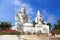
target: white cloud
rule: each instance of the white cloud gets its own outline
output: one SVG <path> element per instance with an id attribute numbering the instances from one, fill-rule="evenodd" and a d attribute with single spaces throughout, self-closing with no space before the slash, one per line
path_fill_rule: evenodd
<path id="1" fill-rule="evenodd" d="M 49 17 L 48 15 L 47 22 L 54 23 L 57 21 L 55 19 L 57 18 L 53 15 L 50 15 Z"/>
<path id="2" fill-rule="evenodd" d="M 42 14 L 43 18 L 47 21 L 46 22 L 52 23 L 50 24 L 54 24 L 56 21 L 56 16 L 49 13 L 45 10 L 43 10 L 43 16 Z"/>
<path id="3" fill-rule="evenodd" d="M 18 6 L 22 4 L 19 0 L 11 0 L 11 3 L 17 6 L 18 4 Z"/>
<path id="4" fill-rule="evenodd" d="M 12 3 L 17 6 L 22 7 L 20 6 L 25 6 L 26 7 L 26 11 L 27 15 L 32 15 L 33 16 L 34 13 L 37 13 L 34 11 L 34 7 L 33 9 L 32 6 L 29 4 L 21 2 L 23 1 L 16 0 L 12 0 Z M 45 20 L 46 18 L 46 22 L 54 23 L 56 18 L 55 15 L 53 15 L 49 14 L 46 10 L 43 10 L 43 15 L 42 15 Z M 40 1 L 42 0 L 37 0 Z M 31 16 L 30 16 L 30 17 L 31 17 Z"/>
<path id="5" fill-rule="evenodd" d="M 35 12 L 36 13 L 35 9 L 33 8 L 32 7 L 30 4 L 24 3 L 22 1 L 18 0 L 12 0 L 12 3 L 15 5 L 20 7 L 21 9 L 21 6 L 25 6 L 26 8 L 26 12 L 28 16 L 29 14 L 31 18 Z M 43 15 L 42 13 L 43 18 L 47 21 L 45 22 L 54 23 L 55 22 L 56 16 L 48 13 L 46 10 L 43 10 Z M 39 1 L 43 1 L 41 0 L 36 0 Z M 31 15 L 32 15 L 32 16 L 31 17 Z"/>
<path id="6" fill-rule="evenodd" d="M 28 4 L 24 3 L 21 5 L 26 7 L 26 12 L 29 16 L 29 14 L 33 14 L 34 13 L 33 8 Z"/>
<path id="7" fill-rule="evenodd" d="M 11 0 L 11 3 L 14 5 L 19 7 L 19 9 L 15 8 L 14 7 L 15 13 L 15 14 L 19 12 L 21 8 L 21 6 L 25 6 L 26 10 L 26 13 L 30 18 L 31 19 L 33 20 L 32 17 L 36 12 L 34 8 L 33 9 L 31 5 L 27 3 L 23 3 L 22 1 L 18 0 Z"/>
<path id="8" fill-rule="evenodd" d="M 13 0 L 11 1 L 12 3 L 13 4 L 20 7 L 21 9 L 21 6 L 25 6 L 26 10 L 26 14 L 29 15 L 33 14 L 34 13 L 34 9 L 29 5 L 31 4 L 23 3 L 22 1 L 18 0 Z"/>

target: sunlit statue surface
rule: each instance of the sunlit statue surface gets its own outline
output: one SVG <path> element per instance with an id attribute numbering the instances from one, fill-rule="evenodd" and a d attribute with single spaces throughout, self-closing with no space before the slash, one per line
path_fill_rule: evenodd
<path id="1" fill-rule="evenodd" d="M 49 26 L 45 24 L 43 24 L 43 19 L 40 15 L 40 11 L 38 9 L 37 14 L 37 15 L 35 19 L 35 23 L 36 23 L 34 28 L 32 22 L 31 24 L 31 19 L 29 17 L 26 13 L 26 10 L 24 6 L 22 6 L 20 11 L 16 14 L 15 15 L 15 26 L 11 28 L 13 29 L 11 30 L 16 30 L 20 32 L 26 32 L 24 33 L 28 32 L 33 34 L 34 33 L 40 32 L 41 30 L 41 33 L 49 33 Z"/>
<path id="2" fill-rule="evenodd" d="M 43 19 L 40 15 L 40 11 L 38 9 L 37 13 L 37 17 L 35 19 L 35 23 L 42 24 Z"/>

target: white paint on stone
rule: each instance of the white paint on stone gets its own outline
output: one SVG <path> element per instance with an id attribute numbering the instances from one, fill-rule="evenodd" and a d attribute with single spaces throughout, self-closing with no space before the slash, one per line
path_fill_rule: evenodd
<path id="1" fill-rule="evenodd" d="M 37 15 L 35 19 L 35 23 L 38 23 L 36 24 L 35 25 L 35 27 L 31 27 L 34 25 L 29 21 L 30 20 L 29 16 L 26 14 L 26 10 L 24 6 L 23 5 L 19 13 L 17 14 L 15 14 L 15 22 L 16 22 L 14 27 L 12 27 L 12 30 L 16 30 L 21 32 L 24 31 L 22 32 L 27 32 L 27 31 L 31 33 L 36 33 L 41 31 L 43 33 L 48 33 L 49 35 L 49 26 L 46 25 L 45 23 L 45 25 L 41 22 L 43 22 L 43 18 L 41 17 L 39 9 L 37 12 Z"/>

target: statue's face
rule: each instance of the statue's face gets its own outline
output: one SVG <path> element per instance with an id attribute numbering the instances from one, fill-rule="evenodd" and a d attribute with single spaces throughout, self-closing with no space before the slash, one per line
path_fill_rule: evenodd
<path id="1" fill-rule="evenodd" d="M 24 13 L 24 10 L 21 10 L 21 13 Z"/>
<path id="2" fill-rule="evenodd" d="M 25 7 L 21 8 L 21 13 L 25 13 L 25 8 L 23 8 Z"/>

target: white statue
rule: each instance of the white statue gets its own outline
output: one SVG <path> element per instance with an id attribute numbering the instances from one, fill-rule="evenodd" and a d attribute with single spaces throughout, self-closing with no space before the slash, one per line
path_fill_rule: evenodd
<path id="1" fill-rule="evenodd" d="M 28 16 L 26 14 L 26 10 L 24 6 L 23 5 L 19 14 L 21 24 L 22 23 L 23 24 L 27 22 L 28 22 Z"/>
<path id="2" fill-rule="evenodd" d="M 37 16 L 35 19 L 35 23 L 42 24 L 43 19 L 42 18 L 40 15 L 40 11 L 38 9 Z"/>
<path id="3" fill-rule="evenodd" d="M 16 23 L 15 22 L 15 27 L 12 27 L 13 31 L 14 29 L 21 32 L 28 32 L 26 31 L 33 33 L 35 32 L 36 33 L 40 31 L 43 33 L 46 33 L 44 32 L 49 33 L 49 26 L 45 25 L 41 22 L 43 22 L 43 19 L 40 15 L 40 11 L 38 9 L 37 13 L 37 17 L 35 19 L 35 23 L 37 23 L 34 28 L 33 26 L 32 28 L 33 24 L 31 22 L 29 17 L 27 16 L 25 7 L 23 5 L 22 7 L 18 14 L 15 15 L 15 19 Z"/>

